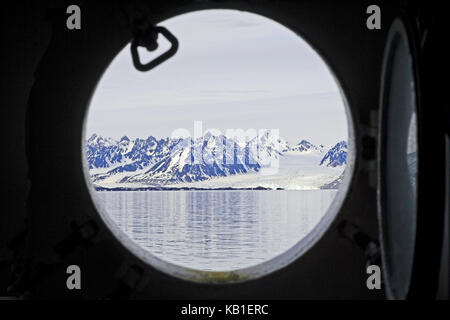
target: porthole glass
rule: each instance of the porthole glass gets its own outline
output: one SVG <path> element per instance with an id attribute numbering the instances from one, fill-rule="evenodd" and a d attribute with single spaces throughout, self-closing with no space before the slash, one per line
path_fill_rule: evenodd
<path id="1" fill-rule="evenodd" d="M 180 46 L 176 55 L 150 72 L 142 73 L 133 68 L 128 44 L 115 58 L 105 72 L 95 91 L 86 117 L 83 155 L 86 178 L 95 204 L 102 218 L 120 241 L 135 254 L 161 271 L 192 280 L 235 281 L 258 277 L 292 262 L 317 241 L 337 214 L 345 194 L 352 169 L 352 128 L 344 96 L 326 63 L 301 37 L 273 20 L 252 13 L 230 10 L 206 10 L 177 16 L 160 23 L 178 38 Z M 161 40 L 161 52 L 167 50 L 168 44 Z"/>

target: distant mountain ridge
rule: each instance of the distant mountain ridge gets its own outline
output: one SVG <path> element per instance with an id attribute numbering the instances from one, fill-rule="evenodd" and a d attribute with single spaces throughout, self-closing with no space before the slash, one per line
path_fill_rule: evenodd
<path id="1" fill-rule="evenodd" d="M 346 141 L 343 141 L 339 142 L 328 151 L 323 158 L 320 163 L 320 165 L 325 165 L 328 167 L 334 167 L 341 166 L 347 162 L 347 158 L 348 146 Z"/>
<path id="2" fill-rule="evenodd" d="M 100 184 L 103 180 L 114 178 L 118 183 L 158 186 L 170 184 L 196 182 L 221 177 L 258 172 L 269 165 L 271 161 L 276 160 L 288 153 L 303 154 L 314 152 L 321 156 L 327 149 L 322 145 L 316 146 L 305 140 L 301 140 L 298 144 L 291 146 L 284 140 L 268 130 L 248 141 L 241 141 L 222 135 L 213 135 L 208 132 L 202 137 L 196 139 L 188 138 L 157 138 L 150 136 L 146 139 L 133 139 L 123 136 L 119 141 L 94 134 L 87 140 L 85 145 L 86 157 L 92 182 Z M 333 167 L 342 166 L 346 164 L 347 143 L 343 140 L 328 150 L 320 162 L 320 166 Z"/>

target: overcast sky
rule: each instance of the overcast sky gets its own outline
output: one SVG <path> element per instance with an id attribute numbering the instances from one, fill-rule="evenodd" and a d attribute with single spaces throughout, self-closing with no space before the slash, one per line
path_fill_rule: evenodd
<path id="1" fill-rule="evenodd" d="M 88 137 L 93 133 L 118 139 L 125 134 L 130 138 L 164 137 L 170 136 L 175 129 L 184 128 L 192 132 L 195 119 L 203 121 L 203 129 L 216 128 L 224 132 L 228 128 L 280 129 L 280 135 L 293 144 L 305 139 L 317 144 L 332 144 L 347 138 L 347 123 L 343 101 L 335 81 L 324 62 L 305 41 L 283 26 L 273 21 L 255 14 L 231 10 L 208 10 L 181 15 L 160 23 L 167 28 L 178 38 L 180 45 L 176 55 L 151 71 L 143 73 L 134 69 L 128 45 L 121 51 L 104 74 L 93 96 L 88 115 L 86 130 Z M 168 48 L 168 43 L 160 36 L 158 52 L 147 53 L 141 50 L 147 60 Z"/>

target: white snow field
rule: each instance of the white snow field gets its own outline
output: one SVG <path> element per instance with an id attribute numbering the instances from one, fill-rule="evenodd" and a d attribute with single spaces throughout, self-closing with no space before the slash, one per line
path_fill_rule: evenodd
<path id="1" fill-rule="evenodd" d="M 311 150 L 302 152 L 296 151 L 289 151 L 282 154 L 279 158 L 279 168 L 272 174 L 264 174 L 260 172 L 253 173 L 239 174 L 223 177 L 215 177 L 202 181 L 186 183 L 187 182 L 165 185 L 165 187 L 185 187 L 211 189 L 212 188 L 253 188 L 260 187 L 273 189 L 304 190 L 320 189 L 320 187 L 333 181 L 339 177 L 344 170 L 345 166 L 334 167 L 320 166 L 319 164 L 325 153 L 323 150 Z M 137 182 L 121 182 L 123 178 L 130 176 L 130 172 L 122 172 L 108 177 L 102 180 L 97 181 L 93 184 L 98 187 L 113 188 L 148 187 L 153 185 Z M 143 174 L 148 168 L 133 172 L 133 175 Z"/>
<path id="2" fill-rule="evenodd" d="M 333 168 L 319 165 L 320 161 L 325 153 L 321 151 L 309 151 L 303 152 L 289 151 L 280 156 L 279 161 L 279 168 L 276 173 L 266 175 L 259 172 L 255 173 L 242 174 L 223 177 L 218 177 L 203 181 L 188 183 L 180 183 L 166 186 L 169 187 L 182 187 L 207 188 L 252 188 L 261 187 L 273 189 L 279 188 L 293 190 L 303 190 L 320 189 L 320 187 L 333 181 L 341 175 L 345 166 L 337 167 Z"/>

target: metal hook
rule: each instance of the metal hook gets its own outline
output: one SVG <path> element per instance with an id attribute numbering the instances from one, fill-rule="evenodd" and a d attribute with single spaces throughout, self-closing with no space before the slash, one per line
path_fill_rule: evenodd
<path id="1" fill-rule="evenodd" d="M 172 57 L 177 52 L 179 44 L 177 39 L 170 31 L 165 28 L 161 26 L 154 27 L 154 32 L 162 34 L 171 44 L 171 48 L 156 58 L 145 64 L 140 61 L 138 50 L 138 46 L 143 46 L 141 39 L 138 36 L 133 39 L 131 46 L 131 52 L 134 66 L 137 70 L 142 71 L 148 71 L 152 69 L 158 65 Z"/>

